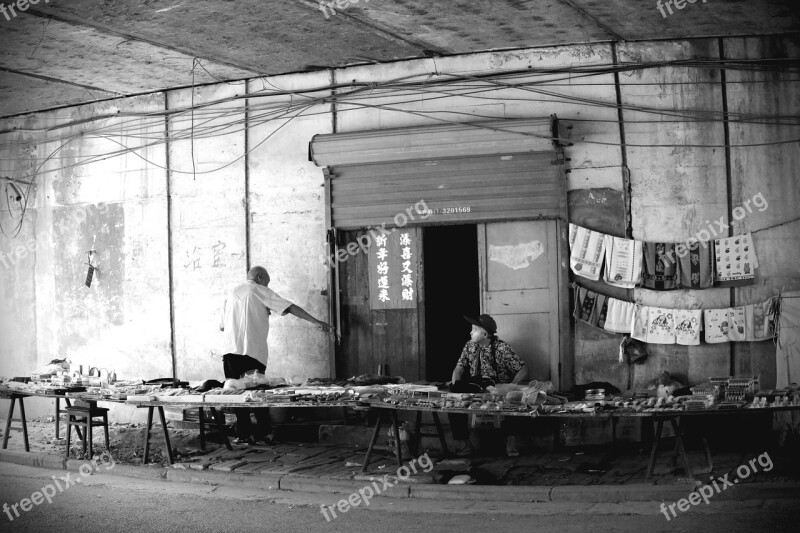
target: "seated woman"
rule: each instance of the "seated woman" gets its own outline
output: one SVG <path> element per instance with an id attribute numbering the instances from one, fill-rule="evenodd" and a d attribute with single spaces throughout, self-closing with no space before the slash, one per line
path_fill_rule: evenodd
<path id="1" fill-rule="evenodd" d="M 472 326 L 471 334 L 452 373 L 453 388 L 457 390 L 461 382 L 476 381 L 482 378 L 492 380 L 495 384 L 506 383 L 518 384 L 528 376 L 527 366 L 507 343 L 497 337 L 497 324 L 489 314 L 483 314 L 476 319 L 464 317 Z M 456 442 L 456 455 L 468 455 L 472 453 L 472 447 L 469 436 L 468 417 L 464 414 L 451 414 L 449 416 L 453 438 Z M 518 456 L 513 436 L 507 436 L 506 453 L 510 456 Z"/>

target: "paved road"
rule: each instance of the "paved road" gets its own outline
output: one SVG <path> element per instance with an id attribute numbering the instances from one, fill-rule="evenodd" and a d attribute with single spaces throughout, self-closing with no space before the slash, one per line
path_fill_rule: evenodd
<path id="1" fill-rule="evenodd" d="M 543 531 L 585 533 L 589 531 L 650 533 L 658 531 L 682 531 L 694 533 L 702 531 L 795 531 L 800 519 L 800 501 L 743 502 L 717 501 L 667 522 L 655 503 L 646 502 L 623 504 L 567 504 L 519 503 L 510 505 L 486 502 L 374 499 L 367 509 L 355 508 L 327 523 L 320 510 L 320 504 L 332 504 L 341 497 L 302 493 L 268 492 L 253 489 L 222 487 L 135 479 L 107 474 L 83 476 L 72 473 L 68 487 L 65 472 L 0 463 L 0 503 L 8 504 L 8 513 L 0 510 L 0 531 L 132 532 L 145 531 L 283 532 L 430 532 L 487 533 Z M 19 517 L 15 516 L 12 506 L 50 485 L 55 494 L 26 512 L 18 506 Z M 51 476 L 56 476 L 61 486 L 60 491 Z"/>

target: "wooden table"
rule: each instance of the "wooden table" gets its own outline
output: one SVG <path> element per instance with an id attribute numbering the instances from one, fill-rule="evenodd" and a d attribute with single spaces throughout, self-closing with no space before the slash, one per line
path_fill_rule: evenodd
<path id="1" fill-rule="evenodd" d="M 436 434 L 427 436 L 438 436 L 444 454 L 448 456 L 449 453 L 439 418 L 439 413 L 450 414 L 474 414 L 533 418 L 538 415 L 529 411 L 495 410 L 468 409 L 462 408 L 444 408 L 410 405 L 401 403 L 397 404 L 382 402 L 370 402 L 368 408 L 378 411 L 378 416 L 365 458 L 361 468 L 361 473 L 366 472 L 386 413 L 390 416 L 395 439 L 395 452 L 397 459 L 398 467 L 402 467 L 402 456 L 397 411 L 416 411 L 415 438 L 417 442 L 420 436 L 421 415 L 425 412 L 431 412 L 436 429 Z"/>
<path id="2" fill-rule="evenodd" d="M 60 400 L 64 400 L 67 407 L 72 407 L 70 400 L 80 400 L 88 402 L 93 406 L 98 402 L 124 403 L 124 400 L 114 399 L 100 399 L 94 396 L 83 398 L 79 396 L 69 396 L 65 394 L 40 393 L 29 391 L 9 389 L 4 388 L 0 390 L 0 399 L 10 399 L 11 401 L 8 414 L 2 448 L 6 449 L 10 429 L 18 429 L 10 427 L 14 412 L 16 402 L 19 402 L 20 413 L 21 417 L 18 421 L 21 421 L 25 444 L 25 448 L 26 452 L 30 452 L 27 431 L 27 424 L 24 406 L 24 398 L 29 397 L 34 397 L 51 399 L 55 399 L 55 438 L 59 440 L 61 415 L 67 411 L 60 408 Z M 80 429 L 76 428 L 79 439 L 83 439 Z"/>
<path id="3" fill-rule="evenodd" d="M 492 414 L 500 416 L 521 416 L 539 419 L 574 418 L 606 418 L 615 423 L 617 419 L 629 417 L 651 418 L 656 425 L 655 437 L 652 445 L 645 477 L 645 481 L 649 481 L 655 466 L 659 447 L 663 438 L 663 425 L 668 422 L 672 427 L 676 437 L 675 454 L 679 456 L 687 475 L 692 475 L 684 443 L 685 434 L 681 421 L 681 417 L 753 415 L 764 415 L 782 411 L 800 411 L 800 406 L 790 406 L 759 408 L 687 410 L 667 410 L 632 412 L 601 411 L 593 413 L 561 413 L 533 414 L 526 412 L 499 410 L 483 410 L 452 408 L 439 408 L 374 402 L 369 404 L 370 408 L 378 410 L 379 416 L 361 469 L 362 473 L 366 471 L 384 418 L 384 413 L 390 413 L 395 439 L 395 452 L 398 459 L 398 467 L 402 466 L 397 411 L 417 411 L 417 421 L 422 412 L 432 412 L 437 426 L 437 432 L 442 444 L 443 453 L 447 454 L 447 449 L 438 420 L 438 413 L 449 414 L 453 413 L 464 414 Z M 698 474 L 713 470 L 712 454 L 705 435 L 700 433 L 708 466 Z"/>
<path id="4" fill-rule="evenodd" d="M 167 426 L 163 409 L 165 407 L 173 407 L 183 409 L 199 409 L 200 439 L 201 449 L 205 449 L 205 428 L 204 409 L 209 409 L 223 438 L 224 443 L 229 451 L 233 449 L 225 432 L 225 423 L 222 414 L 218 409 L 225 408 L 285 408 L 289 407 L 300 408 L 334 407 L 339 408 L 352 406 L 352 403 L 336 402 L 323 403 L 311 405 L 301 402 L 215 402 L 207 397 L 205 402 L 181 402 L 177 401 L 169 402 L 158 401 L 142 402 L 126 402 L 130 405 L 140 408 L 148 408 L 143 464 L 147 464 L 149 457 L 149 440 L 151 432 L 153 419 L 153 410 L 158 409 L 161 424 L 166 446 L 169 463 L 174 464 Z"/>

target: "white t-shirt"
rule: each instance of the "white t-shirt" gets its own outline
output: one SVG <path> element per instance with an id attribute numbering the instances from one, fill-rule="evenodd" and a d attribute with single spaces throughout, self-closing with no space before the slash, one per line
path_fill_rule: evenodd
<path id="1" fill-rule="evenodd" d="M 269 316 L 271 311 L 284 316 L 292 304 L 268 288 L 258 284 L 254 281 L 248 280 L 243 284 L 236 287 L 229 295 L 223 308 L 224 341 L 222 347 L 222 354 L 230 353 L 251 356 L 267 366 L 268 358 L 268 345 L 267 340 L 269 329 Z"/>

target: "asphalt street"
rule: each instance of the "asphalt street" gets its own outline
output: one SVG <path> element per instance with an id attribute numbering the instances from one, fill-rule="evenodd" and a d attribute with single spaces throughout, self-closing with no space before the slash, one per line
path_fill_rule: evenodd
<path id="1" fill-rule="evenodd" d="M 93 475 L 0 463 L 0 504 L 5 504 L 0 514 L 0 532 L 76 531 L 85 532 L 189 531 L 240 532 L 293 532 L 314 530 L 320 532 L 386 531 L 397 532 L 492 532 L 545 530 L 555 532 L 617 531 L 626 532 L 684 531 L 695 533 L 705 531 L 796 531 L 800 518 L 800 500 L 748 501 L 715 501 L 667 521 L 656 502 L 635 502 L 619 504 L 557 503 L 498 503 L 375 498 L 367 508 L 354 508 L 327 522 L 320 510 L 320 504 L 333 505 L 346 495 L 324 495 L 134 479 L 105 473 Z M 35 492 L 44 495 L 24 504 L 23 499 L 31 500 Z"/>

